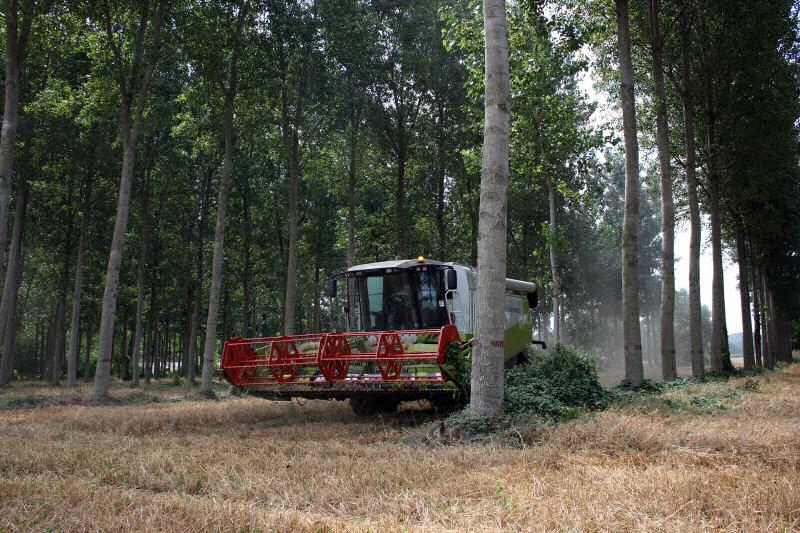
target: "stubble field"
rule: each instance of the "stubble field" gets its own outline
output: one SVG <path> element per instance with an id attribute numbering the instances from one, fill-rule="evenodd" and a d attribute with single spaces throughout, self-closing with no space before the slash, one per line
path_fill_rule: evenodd
<path id="1" fill-rule="evenodd" d="M 771 374 L 661 393 L 657 403 L 632 403 L 541 430 L 537 441 L 517 448 L 496 444 L 436 446 L 398 443 L 419 432 L 432 415 L 408 406 L 396 415 L 360 420 L 341 402 L 278 403 L 252 398 L 230 398 L 216 402 L 181 398 L 186 390 L 154 383 L 141 394 L 120 383 L 111 393 L 124 401 L 108 406 L 74 405 L 72 396 L 23 383 L 0 393 L 0 515 L 0 531 L 190 531 L 213 530 L 238 531 L 644 531 L 780 531 L 800 529 L 800 364 Z M 687 398 L 712 398 L 717 387 L 740 392 L 722 404 L 693 409 L 668 409 Z M 39 403 L 47 396 L 49 404 L 27 409 L 25 403 Z"/>

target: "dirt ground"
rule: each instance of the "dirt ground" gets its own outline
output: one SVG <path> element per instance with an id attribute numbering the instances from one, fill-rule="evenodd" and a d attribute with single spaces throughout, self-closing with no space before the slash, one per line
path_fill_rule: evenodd
<path id="1" fill-rule="evenodd" d="M 17 384 L 0 395 L 0 531 L 456 531 L 702 531 L 712 529 L 736 531 L 800 531 L 800 364 L 765 376 L 698 385 L 656 405 L 630 404 L 543 430 L 539 442 L 519 448 L 497 445 L 455 446 L 408 445 L 397 442 L 416 433 L 433 415 L 408 406 L 396 415 L 359 419 L 341 402 L 284 403 L 232 397 L 217 402 L 186 399 L 187 390 L 162 383 L 137 391 L 118 383 L 111 393 L 122 401 L 110 406 L 73 405 L 74 396 L 32 384 Z M 678 405 L 711 405 L 700 409 L 663 408 Z M 29 408 L 46 397 L 52 405 Z"/>

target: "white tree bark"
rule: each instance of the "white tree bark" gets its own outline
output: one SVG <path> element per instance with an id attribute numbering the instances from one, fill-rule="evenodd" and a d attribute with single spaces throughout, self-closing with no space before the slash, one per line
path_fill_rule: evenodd
<path id="1" fill-rule="evenodd" d="M 106 398 L 110 380 L 113 344 L 113 336 L 117 299 L 117 294 L 124 241 L 129 212 L 130 193 L 135 155 L 135 147 L 128 143 L 124 151 L 122 173 L 117 205 L 116 217 L 105 281 L 105 286 L 101 310 L 100 334 L 97 365 L 95 373 L 95 382 L 92 394 L 94 400 L 102 400 Z"/>
<path id="2" fill-rule="evenodd" d="M 0 360 L 0 386 L 7 385 L 11 381 L 13 367 L 14 347 L 11 340 L 15 338 L 15 334 L 17 301 L 20 281 L 20 270 L 22 262 L 22 242 L 24 231 L 25 216 L 29 192 L 26 180 L 22 179 L 20 181 L 11 245 L 4 283 L 2 299 L 0 303 L 0 336 L 3 346 L 2 360 Z"/>
<path id="3" fill-rule="evenodd" d="M 284 92 L 283 111 L 284 115 L 283 140 L 288 165 L 289 183 L 288 228 L 288 240 L 286 282 L 284 305 L 284 324 L 283 331 L 284 335 L 292 335 L 295 331 L 296 288 L 297 278 L 298 222 L 298 184 L 300 171 L 299 158 L 299 152 L 298 125 L 300 113 L 296 112 L 295 124 L 290 124 L 287 96 Z"/>
<path id="4" fill-rule="evenodd" d="M 115 222 L 105 280 L 105 285 L 102 303 L 99 335 L 98 356 L 92 400 L 101 401 L 107 399 L 110 380 L 113 335 L 123 248 L 129 213 L 131 188 L 133 176 L 137 143 L 151 77 L 154 69 L 160 46 L 161 30 L 165 7 L 165 0 L 160 0 L 154 24 L 153 39 L 150 61 L 139 84 L 138 62 L 134 61 L 131 70 L 131 87 L 138 87 L 134 119 L 131 121 L 131 103 L 132 95 L 129 89 L 120 83 L 123 104 L 120 127 L 123 147 L 123 160 L 118 197 Z M 111 32 L 111 20 L 107 22 L 110 45 L 116 48 L 116 43 Z M 136 50 L 141 53 L 145 33 L 142 28 Z M 147 24 L 147 18 L 142 18 L 142 24 Z"/>
<path id="5" fill-rule="evenodd" d="M 660 317 L 660 344 L 662 375 L 664 380 L 674 380 L 677 376 L 674 329 L 675 286 L 674 265 L 674 213 L 669 135 L 663 61 L 663 41 L 659 21 L 659 0 L 650 0 L 652 60 L 656 114 L 656 141 L 659 155 L 661 200 L 661 226 L 662 232 L 661 255 L 661 294 Z"/>
<path id="6" fill-rule="evenodd" d="M 0 268 L 5 260 L 5 245 L 7 237 L 11 183 L 13 175 L 13 168 L 19 113 L 20 81 L 20 72 L 24 63 L 27 49 L 27 43 L 33 16 L 33 2 L 29 0 L 22 0 L 22 13 L 18 9 L 18 1 L 5 0 L 5 17 L 6 47 L 4 56 L 5 68 L 5 85 L 2 132 L 0 134 Z"/>
<path id="7" fill-rule="evenodd" d="M 506 262 L 507 198 L 509 163 L 510 94 L 509 83 L 508 43 L 505 0 L 484 0 L 483 8 L 485 43 L 485 121 L 480 202 L 477 268 L 478 272 L 475 308 L 476 322 L 472 359 L 470 412 L 474 415 L 493 415 L 500 411 L 503 402 L 504 332 L 504 306 Z"/>
<path id="8" fill-rule="evenodd" d="M 229 184 L 233 166 L 233 116 L 234 95 L 230 92 L 226 96 L 224 123 L 225 135 L 225 150 L 217 206 L 217 215 L 212 263 L 212 278 L 209 293 L 209 302 L 205 335 L 201 386 L 200 393 L 209 396 L 213 394 L 212 387 L 212 382 L 215 360 L 217 328 L 218 323 L 220 295 L 222 280 L 222 258 L 224 251 L 224 234 Z"/>
<path id="9" fill-rule="evenodd" d="M 739 230 L 736 235 L 737 253 L 739 272 L 739 286 L 743 333 L 742 341 L 743 343 L 743 360 L 744 368 L 750 368 L 755 366 L 755 358 L 753 342 L 753 330 L 751 321 L 750 306 L 750 294 L 748 278 L 748 253 L 743 230 Z"/>
<path id="10" fill-rule="evenodd" d="M 213 396 L 212 384 L 215 365 L 216 342 L 222 274 L 222 258 L 224 251 L 224 235 L 228 190 L 233 167 L 234 149 L 234 108 L 237 91 L 237 67 L 242 33 L 247 12 L 246 6 L 240 4 L 234 45 L 231 58 L 228 84 L 224 91 L 225 107 L 223 120 L 225 148 L 218 198 L 214 248 L 212 259 L 212 278 L 209 293 L 209 301 L 205 337 L 202 374 L 200 394 L 207 396 Z"/>
<path id="11" fill-rule="evenodd" d="M 682 97 L 686 159 L 687 204 L 689 209 L 690 229 L 689 277 L 689 325 L 691 364 L 693 376 L 701 376 L 705 373 L 703 346 L 700 287 L 700 265 L 701 223 L 697 189 L 695 136 L 694 125 L 694 100 L 691 85 L 690 61 L 691 27 L 688 15 L 684 12 L 681 17 L 682 29 Z"/>
<path id="12" fill-rule="evenodd" d="M 644 376 L 642 358 L 641 336 L 638 303 L 638 253 L 637 249 L 639 214 L 639 151 L 637 133 L 633 72 L 630 43 L 629 10 L 628 0 L 616 0 L 620 76 L 626 168 L 625 204 L 622 243 L 623 327 L 625 367 L 625 378 L 633 385 L 641 385 Z"/>
<path id="13" fill-rule="evenodd" d="M 721 217 L 720 194 L 720 177 L 717 171 L 715 161 L 714 126 L 713 121 L 709 116 L 707 124 L 708 178 L 713 269 L 712 290 L 712 329 L 711 352 L 711 371 L 716 372 L 723 372 L 726 368 L 725 360 L 730 356 L 724 352 L 728 341 L 725 337 L 726 326 L 724 290 L 724 277 L 722 259 Z"/>

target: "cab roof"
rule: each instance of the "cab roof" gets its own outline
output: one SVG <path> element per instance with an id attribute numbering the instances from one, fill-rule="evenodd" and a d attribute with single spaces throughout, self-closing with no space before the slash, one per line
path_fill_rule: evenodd
<path id="1" fill-rule="evenodd" d="M 383 261 L 356 265 L 346 270 L 346 274 L 373 271 L 378 271 L 388 269 L 396 269 L 400 270 L 423 266 L 447 266 L 447 264 L 439 261 L 426 259 L 421 262 L 417 259 L 403 259 L 397 260 Z"/>

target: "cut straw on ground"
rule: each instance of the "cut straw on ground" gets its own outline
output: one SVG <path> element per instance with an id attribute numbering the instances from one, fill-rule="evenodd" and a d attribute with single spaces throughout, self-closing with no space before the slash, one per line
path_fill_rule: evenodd
<path id="1" fill-rule="evenodd" d="M 0 530 L 136 531 L 548 531 L 559 530 L 602 531 L 778 531 L 800 529 L 800 365 L 756 378 L 758 386 L 739 378 L 724 385 L 739 392 L 717 407 L 702 410 L 652 409 L 633 404 L 585 416 L 544 430 L 539 441 L 517 448 L 491 444 L 476 446 L 423 446 L 398 443 L 418 432 L 431 415 L 408 408 L 396 415 L 365 419 L 354 417 L 345 403 L 317 401 L 303 404 L 234 397 L 215 402 L 183 399 L 187 391 L 156 384 L 137 393 L 121 383 L 111 392 L 122 402 L 106 406 L 77 405 L 73 396 L 34 386 L 16 385 L 0 395 L 6 406 L 33 394 L 55 399 L 48 406 L 0 409 Z M 690 405 L 695 397 L 719 397 L 719 382 L 663 393 L 673 404 Z"/>

